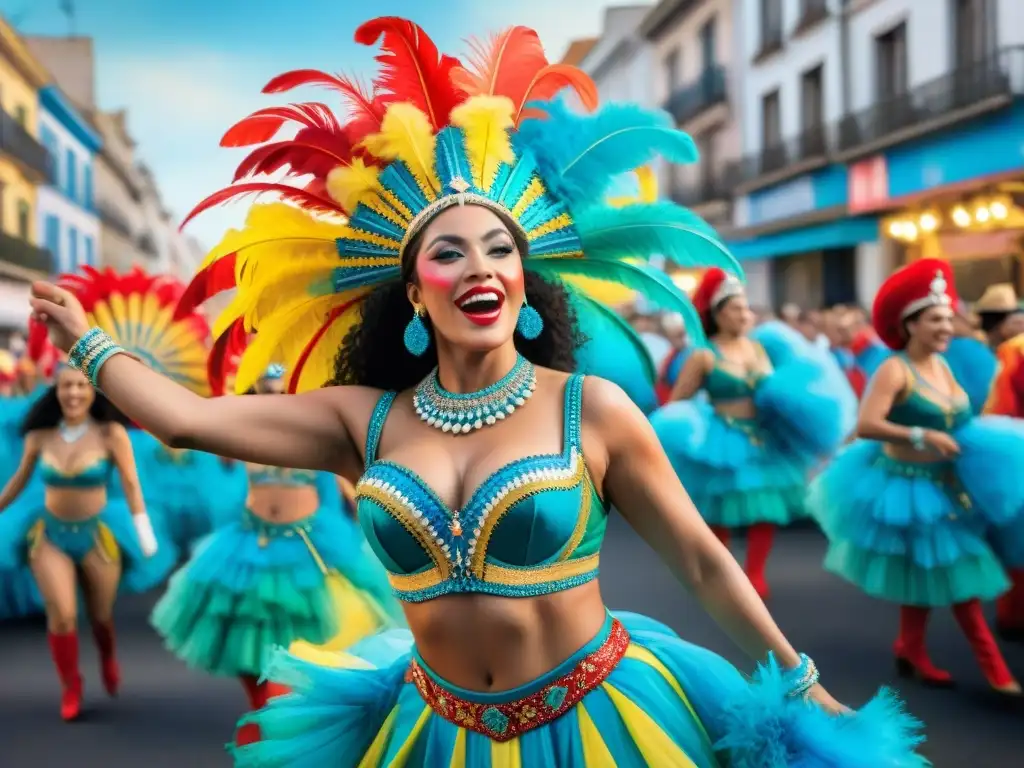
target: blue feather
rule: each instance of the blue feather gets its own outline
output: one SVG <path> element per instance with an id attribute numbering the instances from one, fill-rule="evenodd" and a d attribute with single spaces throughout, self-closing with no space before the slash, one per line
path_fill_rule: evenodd
<path id="1" fill-rule="evenodd" d="M 565 275 L 576 275 L 620 285 L 641 294 L 665 311 L 676 312 L 682 315 L 688 334 L 695 344 L 705 344 L 705 339 L 699 315 L 689 299 L 664 273 L 645 264 L 635 264 L 614 259 L 595 258 L 589 257 L 583 258 L 543 258 L 529 259 L 524 263 L 527 268 L 543 277 L 560 279 Z"/>
<path id="2" fill-rule="evenodd" d="M 534 153 L 544 181 L 549 190 L 576 212 L 579 208 L 603 202 L 607 189 L 616 175 L 646 165 L 659 156 L 673 163 L 693 163 L 697 158 L 697 151 L 691 137 L 676 129 L 668 113 L 647 110 L 632 104 L 609 104 L 590 115 L 575 114 L 561 98 L 551 102 L 537 102 L 529 105 L 546 112 L 546 119 L 524 119 L 515 137 L 517 151 L 527 148 Z"/>
<path id="3" fill-rule="evenodd" d="M 969 337 L 956 337 L 951 340 L 944 356 L 958 382 L 968 395 L 973 411 L 976 415 L 982 412 L 989 395 L 998 365 L 996 356 L 987 345 L 976 339 Z"/>
<path id="4" fill-rule="evenodd" d="M 670 202 L 657 202 L 631 205 L 619 208 L 592 208 L 576 215 L 575 223 L 586 257 L 640 258 L 646 260 L 655 254 L 660 254 L 680 267 L 691 268 L 705 268 L 717 266 L 742 277 L 743 269 L 709 225 L 695 213 Z"/>

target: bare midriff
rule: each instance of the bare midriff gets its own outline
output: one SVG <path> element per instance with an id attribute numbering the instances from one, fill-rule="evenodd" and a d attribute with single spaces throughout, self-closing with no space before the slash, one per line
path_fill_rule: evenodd
<path id="1" fill-rule="evenodd" d="M 250 511 L 257 517 L 269 523 L 284 524 L 297 522 L 315 513 L 319 505 L 319 496 L 316 488 L 309 486 L 275 485 L 259 485 L 250 488 L 247 505 Z"/>

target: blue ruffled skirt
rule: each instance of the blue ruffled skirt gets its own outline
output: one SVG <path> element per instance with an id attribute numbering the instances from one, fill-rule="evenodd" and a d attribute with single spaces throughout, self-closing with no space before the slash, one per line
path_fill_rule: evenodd
<path id="1" fill-rule="evenodd" d="M 944 607 L 977 598 L 990 601 L 1009 587 L 1003 568 L 987 539 L 993 517 L 1000 518 L 1000 508 L 987 508 L 969 493 L 959 462 L 916 463 L 897 461 L 886 454 L 881 443 L 863 440 L 849 445 L 812 483 L 808 506 L 830 541 L 824 566 L 874 597 L 905 605 Z M 990 467 L 990 476 L 1002 474 L 999 465 Z M 972 477 L 972 487 L 982 478 Z"/>
<path id="2" fill-rule="evenodd" d="M 189 666 L 214 674 L 230 676 L 260 675 L 268 650 L 300 640 L 318 644 L 333 642 L 343 647 L 398 620 L 398 607 L 391 595 L 384 571 L 373 558 L 356 526 L 339 510 L 330 507 L 293 524 L 271 524 L 246 511 L 199 542 L 189 562 L 172 577 L 167 592 L 154 608 L 151 621 L 169 649 Z"/>
<path id="3" fill-rule="evenodd" d="M 727 419 L 718 414 L 709 402 L 701 400 L 674 402 L 662 407 L 651 416 L 651 422 L 680 480 L 700 512 L 709 525 L 737 528 L 759 523 L 785 525 L 806 516 L 805 498 L 808 467 L 797 457 L 784 451 L 756 420 Z"/>
<path id="4" fill-rule="evenodd" d="M 173 569 L 177 557 L 176 550 L 157 531 L 158 551 L 149 557 L 143 555 L 129 507 L 124 498 L 109 498 L 107 504 L 99 514 L 85 521 L 71 523 L 56 518 L 36 499 L 27 498 L 17 502 L 0 516 L 0 571 L 25 568 L 33 546 L 44 538 L 78 563 L 92 550 L 97 549 L 106 556 L 120 559 L 123 566 L 121 590 L 134 593 L 145 592 L 159 585 Z"/>
<path id="5" fill-rule="evenodd" d="M 267 707 L 243 719 L 260 725 L 262 741 L 234 749 L 235 765 L 244 768 L 370 768 L 401 765 L 407 768 L 489 768 L 693 766 L 697 768 L 791 768 L 795 766 L 841 768 L 916 768 L 928 763 L 913 753 L 920 742 L 919 723 L 903 712 L 896 697 L 884 690 L 852 717 L 831 717 L 807 702 L 787 696 L 787 684 L 777 666 L 768 663 L 750 681 L 718 655 L 686 642 L 662 624 L 635 614 L 619 613 L 614 616 L 626 631 L 624 654 L 601 671 L 602 654 L 614 630 L 610 618 L 599 636 L 552 672 L 512 692 L 482 694 L 459 689 L 443 681 L 418 659 L 409 633 L 397 629 L 363 641 L 348 652 L 310 662 L 280 650 L 271 659 L 266 676 L 291 688 L 292 693 L 272 699 Z M 410 665 L 413 661 L 429 682 L 430 706 Z M 572 681 L 591 674 L 582 695 L 572 692 Z M 492 738 L 481 730 L 511 734 Z"/>

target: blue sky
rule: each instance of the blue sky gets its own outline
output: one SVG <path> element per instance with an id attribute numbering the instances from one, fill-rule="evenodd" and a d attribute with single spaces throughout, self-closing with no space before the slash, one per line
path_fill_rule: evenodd
<path id="1" fill-rule="evenodd" d="M 218 148 L 219 137 L 234 122 L 261 107 L 313 98 L 336 106 L 333 95 L 321 90 L 264 96 L 259 91 L 270 78 L 290 69 L 313 68 L 359 74 L 372 73 L 374 51 L 351 42 L 356 26 L 372 16 L 399 15 L 420 23 L 443 51 L 460 56 L 466 49 L 464 38 L 485 35 L 515 23 L 537 28 L 551 60 L 561 56 L 570 39 L 598 34 L 605 4 L 602 0 L 520 0 L 516 2 L 376 0 L 370 3 L 333 0 L 75 0 L 74 34 L 93 36 L 97 60 L 97 93 L 103 109 L 128 108 L 130 125 L 141 158 L 154 170 L 168 206 L 180 218 L 205 195 L 226 184 L 243 151 Z M 60 10 L 63 0 L 0 0 L 0 10 L 22 33 L 61 35 L 69 33 L 69 21 Z M 245 205 L 206 213 L 188 227 L 209 248 L 226 229 L 241 222 Z"/>

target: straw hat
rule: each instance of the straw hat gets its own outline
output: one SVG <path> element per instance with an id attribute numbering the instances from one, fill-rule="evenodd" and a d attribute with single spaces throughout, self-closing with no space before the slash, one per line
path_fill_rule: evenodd
<path id="1" fill-rule="evenodd" d="M 978 313 L 1014 313 L 1020 309 L 1014 288 L 1009 282 L 990 285 L 975 304 L 974 311 Z"/>

